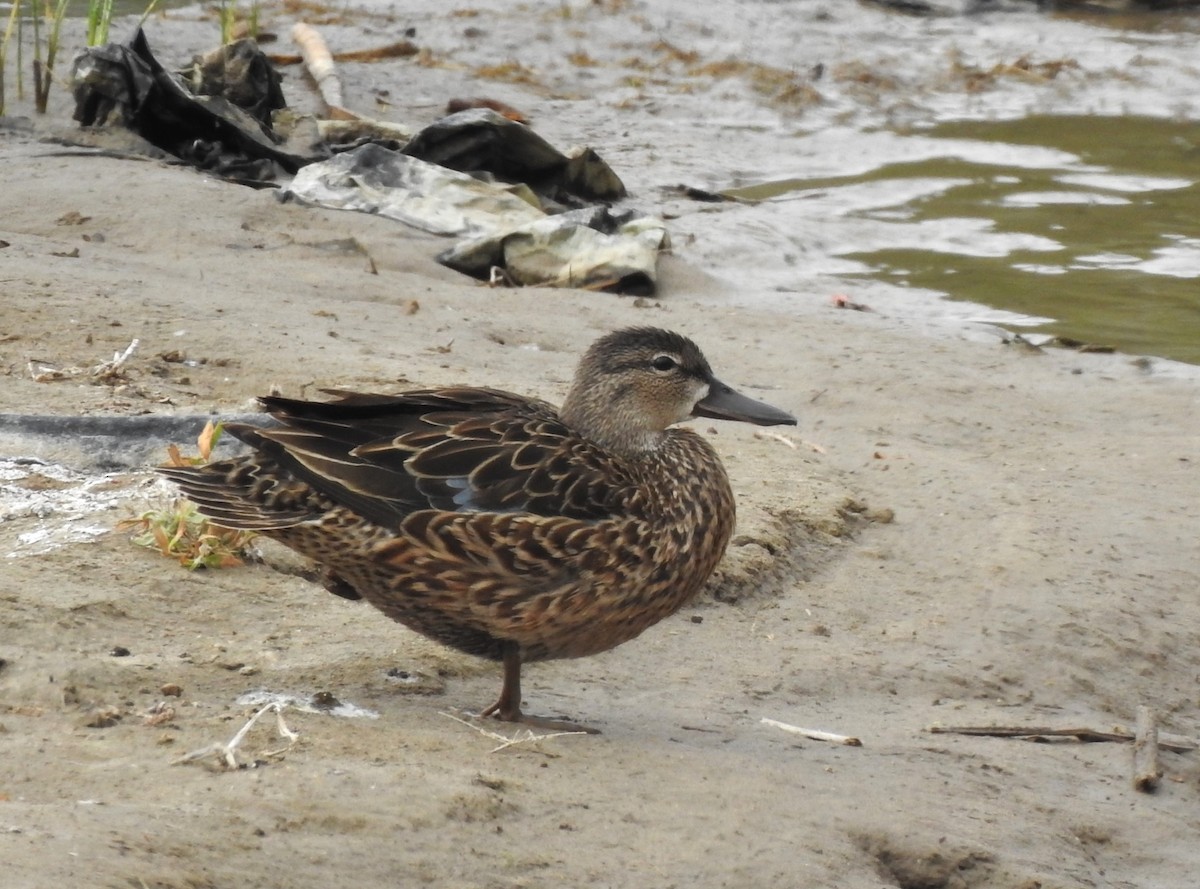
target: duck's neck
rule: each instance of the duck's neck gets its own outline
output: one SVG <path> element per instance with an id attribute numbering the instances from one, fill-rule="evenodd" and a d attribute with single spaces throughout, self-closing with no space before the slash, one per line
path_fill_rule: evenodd
<path id="1" fill-rule="evenodd" d="M 664 431 L 647 426 L 645 417 L 623 406 L 620 399 L 608 399 L 604 405 L 589 397 L 574 387 L 558 413 L 563 422 L 581 436 L 607 451 L 627 457 L 636 457 L 655 451 L 662 443 Z"/>

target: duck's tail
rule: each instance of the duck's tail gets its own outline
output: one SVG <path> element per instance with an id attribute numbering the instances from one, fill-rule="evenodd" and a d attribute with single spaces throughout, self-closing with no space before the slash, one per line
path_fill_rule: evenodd
<path id="1" fill-rule="evenodd" d="M 163 466 L 156 470 L 177 485 L 185 496 L 196 504 L 200 511 L 217 525 L 239 530 L 267 531 L 284 529 L 318 518 L 330 504 L 307 484 L 297 479 L 277 464 L 269 455 L 260 452 L 197 466 Z M 231 423 L 226 430 L 256 449 L 263 441 L 255 427 Z"/>

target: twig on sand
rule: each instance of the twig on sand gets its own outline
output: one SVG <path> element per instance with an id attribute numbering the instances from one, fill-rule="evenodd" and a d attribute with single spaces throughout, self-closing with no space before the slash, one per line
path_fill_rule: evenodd
<path id="1" fill-rule="evenodd" d="M 864 746 L 859 738 L 820 730 L 804 728 L 765 717 L 763 717 L 760 723 L 791 733 L 800 735 L 809 739 L 857 747 Z"/>
<path id="2" fill-rule="evenodd" d="M 330 54 L 334 62 L 373 62 L 417 55 L 421 51 L 419 46 L 406 39 L 368 49 L 341 51 Z M 276 66 L 298 65 L 304 62 L 304 55 L 292 54 L 279 54 L 273 53 L 268 55 L 269 60 Z"/>
<path id="3" fill-rule="evenodd" d="M 794 450 L 799 448 L 801 444 L 814 452 L 824 454 L 826 452 L 825 448 L 813 442 L 802 440 L 798 440 L 782 434 L 763 430 L 755 430 L 754 437 L 760 440 L 770 440 L 779 442 Z"/>
<path id="4" fill-rule="evenodd" d="M 92 368 L 90 372 L 90 376 L 104 379 L 110 379 L 119 375 L 122 371 L 124 365 L 136 351 L 140 344 L 140 339 L 134 338 L 124 351 L 116 353 L 111 361 L 101 363 Z"/>
<path id="5" fill-rule="evenodd" d="M 1133 744 L 1133 785 L 1136 790 L 1146 793 L 1152 793 L 1157 790 L 1162 773 L 1158 758 L 1159 740 L 1155 713 L 1148 707 L 1143 705 L 1138 707 L 1135 737 Z"/>
<path id="6" fill-rule="evenodd" d="M 1071 738 L 1081 742 L 1116 742 L 1129 743 L 1135 741 L 1136 735 L 1121 730 L 1103 731 L 1087 728 L 1069 728 L 1002 726 L 945 726 L 935 725 L 928 728 L 931 733 L 946 733 L 979 736 L 1006 737 L 1037 741 L 1053 737 Z M 1160 735 L 1158 746 L 1169 751 L 1183 753 L 1194 751 L 1200 744 L 1195 740 L 1181 736 Z"/>
<path id="7" fill-rule="evenodd" d="M 283 720 L 282 712 L 286 704 L 276 701 L 267 704 L 254 713 L 243 727 L 225 745 L 219 742 L 184 755 L 175 760 L 172 764 L 182 764 L 199 761 L 214 756 L 219 763 L 232 770 L 240 768 L 235 752 L 255 723 L 267 712 L 274 711 L 276 715 L 278 734 L 289 742 L 279 749 L 262 752 L 260 758 L 271 758 L 279 756 L 291 749 L 299 739 L 299 734 L 290 729 Z"/>
<path id="8" fill-rule="evenodd" d="M 789 438 L 778 433 L 764 431 L 762 430 L 755 430 L 754 437 L 761 440 L 773 440 L 781 443 L 794 450 L 797 449 L 797 444 Z"/>
<path id="9" fill-rule="evenodd" d="M 45 365 L 35 365 L 31 359 L 28 363 L 28 369 L 31 379 L 36 382 L 55 382 L 86 375 L 104 382 L 113 382 L 121 379 L 125 365 L 139 347 L 141 341 L 135 337 L 123 351 L 114 353 L 112 360 L 100 363 L 90 368 L 72 367 L 59 369 Z"/>
<path id="10" fill-rule="evenodd" d="M 475 723 L 442 710 L 439 714 L 469 727 L 492 740 L 503 742 L 489 752 L 493 753 L 522 744 L 529 744 L 549 739 L 567 736 L 584 735 L 589 733 L 582 731 L 566 731 L 538 734 L 529 729 L 518 729 L 516 734 L 512 737 L 487 729 Z"/>
<path id="11" fill-rule="evenodd" d="M 293 41 L 299 46 L 306 68 L 316 84 L 320 95 L 332 117 L 339 119 L 356 118 L 354 114 L 346 109 L 342 94 L 342 87 L 332 56 L 323 37 L 316 29 L 304 22 L 298 22 L 293 25 L 291 34 Z"/>

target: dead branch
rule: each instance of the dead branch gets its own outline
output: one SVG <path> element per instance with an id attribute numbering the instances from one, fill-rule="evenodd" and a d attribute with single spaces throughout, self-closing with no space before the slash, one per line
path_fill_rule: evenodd
<path id="1" fill-rule="evenodd" d="M 493 753 L 522 744 L 528 744 L 559 737 L 589 734 L 583 731 L 566 731 L 538 734 L 529 729 L 518 729 L 512 737 L 484 728 L 473 722 L 461 718 L 449 712 L 440 711 L 440 715 L 444 716 L 469 727 L 490 739 L 502 742 L 489 752 Z"/>
<path id="2" fill-rule="evenodd" d="M 763 717 L 760 723 L 780 729 L 787 732 L 800 735 L 809 739 L 857 747 L 864 746 L 859 738 L 815 729 L 808 729 Z"/>
<path id="3" fill-rule="evenodd" d="M 793 450 L 797 449 L 797 444 L 789 438 L 781 434 L 759 430 L 755 430 L 754 437 L 760 440 L 773 440 L 785 445 Z"/>
<path id="4" fill-rule="evenodd" d="M 344 51 L 332 53 L 333 60 L 339 62 L 367 62 L 380 61 L 415 55 L 420 52 L 420 47 L 406 39 L 400 41 L 369 49 Z M 269 60 L 277 66 L 297 65 L 303 63 L 304 59 L 302 55 L 294 54 L 268 54 Z"/>
<path id="5" fill-rule="evenodd" d="M 88 376 L 105 383 L 113 383 L 121 381 L 125 365 L 139 347 L 141 340 L 134 338 L 126 349 L 120 352 L 115 352 L 111 361 L 106 361 L 89 368 L 74 366 L 60 369 L 40 364 L 35 365 L 33 360 L 28 361 L 28 371 L 32 380 L 36 382 L 55 382 L 82 376 Z"/>
<path id="6" fill-rule="evenodd" d="M 118 376 L 122 371 L 124 366 L 140 345 L 140 339 L 134 338 L 124 351 L 115 353 L 111 361 L 98 364 L 90 370 L 90 376 L 104 380 L 108 380 Z"/>
<path id="7" fill-rule="evenodd" d="M 357 117 L 345 108 L 340 80 L 335 67 L 333 58 L 324 39 L 316 29 L 304 22 L 297 22 L 293 27 L 291 33 L 292 39 L 299 47 L 306 67 L 316 84 L 319 92 L 332 117 L 342 119 Z"/>
<path id="8" fill-rule="evenodd" d="M 1009 726 L 945 726 L 933 725 L 927 730 L 934 733 L 1017 738 L 1026 740 L 1039 741 L 1054 737 L 1069 738 L 1082 742 L 1113 742 L 1132 743 L 1136 736 L 1122 730 L 1102 731 L 1089 728 L 1064 728 Z M 1190 752 L 1200 747 L 1200 742 L 1181 736 L 1159 735 L 1159 745 L 1162 749 L 1182 753 Z"/>
<path id="9" fill-rule="evenodd" d="M 262 752 L 261 757 L 265 759 L 279 756 L 291 749 L 299 739 L 299 735 L 288 727 L 284 721 L 282 713 L 287 704 L 276 701 L 272 701 L 255 712 L 246 723 L 228 742 L 223 744 L 218 742 L 201 749 L 186 754 L 174 760 L 172 764 L 184 764 L 212 757 L 220 764 L 232 770 L 240 768 L 235 752 L 255 723 L 265 714 L 272 711 L 276 714 L 277 730 L 280 736 L 288 741 L 286 745 L 278 749 Z"/>
<path id="10" fill-rule="evenodd" d="M 1162 774 L 1158 759 L 1159 739 L 1155 714 L 1149 707 L 1142 705 L 1138 707 L 1135 737 L 1133 744 L 1133 785 L 1136 790 L 1146 793 L 1153 793 L 1158 787 Z"/>

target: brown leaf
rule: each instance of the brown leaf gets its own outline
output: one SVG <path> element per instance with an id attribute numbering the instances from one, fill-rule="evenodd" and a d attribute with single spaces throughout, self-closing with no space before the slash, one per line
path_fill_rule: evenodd
<path id="1" fill-rule="evenodd" d="M 205 463 L 208 461 L 212 451 L 214 433 L 216 428 L 212 420 L 208 420 L 197 441 L 200 455 Z"/>

